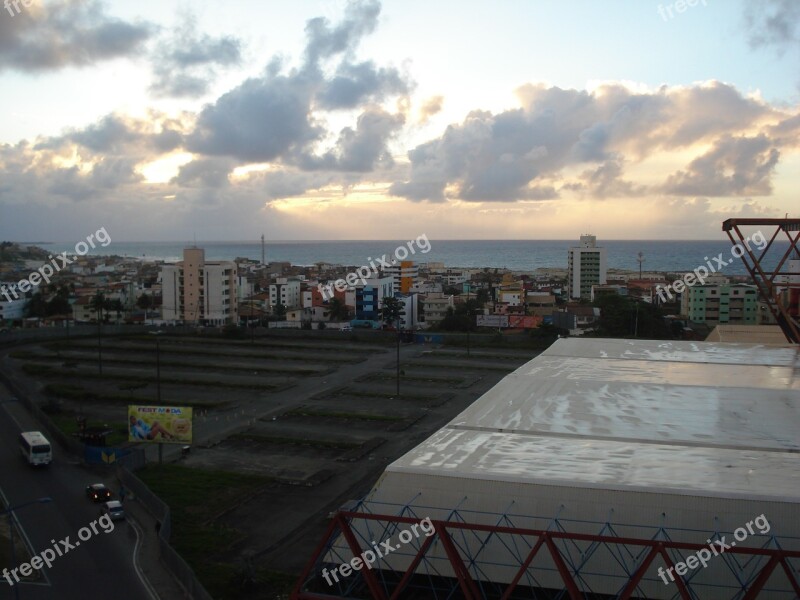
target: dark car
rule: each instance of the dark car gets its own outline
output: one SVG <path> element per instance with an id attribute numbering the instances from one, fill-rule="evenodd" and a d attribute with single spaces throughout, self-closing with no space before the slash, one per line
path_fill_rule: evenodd
<path id="1" fill-rule="evenodd" d="M 95 483 L 97 484 L 92 484 L 86 487 L 86 494 L 88 498 L 94 502 L 106 502 L 111 500 L 112 494 L 111 490 L 101 483 Z"/>

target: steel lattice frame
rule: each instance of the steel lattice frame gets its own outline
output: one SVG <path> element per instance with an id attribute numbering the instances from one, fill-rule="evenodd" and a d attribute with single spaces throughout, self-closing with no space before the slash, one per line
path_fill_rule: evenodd
<path id="1" fill-rule="evenodd" d="M 792 274 L 784 270 L 787 260 L 794 254 L 795 258 L 800 259 L 800 219 L 768 219 L 744 218 L 742 219 L 729 219 L 723 222 L 722 228 L 727 234 L 733 244 L 742 246 L 747 252 L 741 256 L 744 265 L 789 342 L 800 344 L 800 320 L 797 314 L 793 314 L 784 303 L 778 288 L 800 290 L 800 282 L 780 282 L 775 280 L 780 276 L 789 278 Z M 749 244 L 750 238 L 743 234 L 739 227 L 774 227 L 775 229 L 759 256 L 756 256 Z M 789 247 L 772 270 L 767 270 L 762 266 L 762 262 L 781 232 L 785 233 L 789 243 Z"/>
<path id="2" fill-rule="evenodd" d="M 453 574 L 451 591 L 444 597 L 453 597 L 454 592 L 460 592 L 460 598 L 475 600 L 487 598 L 483 587 L 473 575 L 479 571 L 477 557 L 490 537 L 502 534 L 536 539 L 535 543 L 526 545 L 527 552 L 519 555 L 516 574 L 501 594 L 490 596 L 509 600 L 524 576 L 531 577 L 533 560 L 541 553 L 548 553 L 563 583 L 561 596 L 576 600 L 584 598 L 581 570 L 599 546 L 623 546 L 637 565 L 627 573 L 627 578 L 616 597 L 621 600 L 635 598 L 639 586 L 654 560 L 660 556 L 667 567 L 674 567 L 673 557 L 676 552 L 708 549 L 707 545 L 674 541 L 666 535 L 660 539 L 650 539 L 616 536 L 610 523 L 604 524 L 599 534 L 569 532 L 559 525 L 558 530 L 529 529 L 498 524 L 490 525 L 457 521 L 432 520 L 436 532 L 420 544 L 405 571 L 396 573 L 394 589 L 388 589 L 385 581 L 379 582 L 376 570 L 364 569 L 353 573 L 348 581 L 349 589 L 341 592 L 327 593 L 307 591 L 334 545 L 343 540 L 354 557 L 371 548 L 368 541 L 365 549 L 358 541 L 358 526 L 353 523 L 374 521 L 386 524 L 384 532 L 420 522 L 418 517 L 346 511 L 339 511 L 332 520 L 323 538 L 303 572 L 291 596 L 291 600 L 321 600 L 337 598 L 353 598 L 351 591 L 360 585 L 374 600 L 396 600 L 403 598 L 410 582 L 436 540 L 440 541 Z M 800 596 L 800 581 L 789 559 L 800 560 L 800 551 L 785 549 L 772 537 L 765 547 L 732 547 L 725 550 L 726 560 L 734 561 L 741 568 L 736 557 L 762 560 L 752 566 L 750 575 L 744 580 L 736 575 L 738 589 L 734 595 L 737 600 L 754 600 L 761 592 L 775 570 L 781 567 L 791 587 L 784 591 Z M 675 575 L 676 595 L 684 600 L 694 600 L 701 597 L 692 588 L 691 579 Z M 564 544 L 580 542 L 591 543 L 589 552 L 582 553 L 580 564 L 558 547 L 557 542 Z M 471 553 L 469 549 L 458 543 L 457 534 L 486 535 L 478 551 Z M 435 592 L 430 597 L 440 597 Z M 666 534 L 663 528 L 657 530 Z"/>

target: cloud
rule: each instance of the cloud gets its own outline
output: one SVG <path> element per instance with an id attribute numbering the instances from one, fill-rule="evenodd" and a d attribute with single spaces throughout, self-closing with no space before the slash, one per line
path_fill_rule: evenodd
<path id="1" fill-rule="evenodd" d="M 199 97 L 208 93 L 210 86 L 216 79 L 221 68 L 239 65 L 242 60 L 242 45 L 240 40 L 233 36 L 214 37 L 198 32 L 195 16 L 191 15 L 184 18 L 182 24 L 174 29 L 170 38 L 160 41 L 153 54 L 153 82 L 150 87 L 150 91 L 159 97 Z"/>
<path id="2" fill-rule="evenodd" d="M 363 36 L 374 31 L 381 6 L 374 0 L 348 3 L 344 19 L 334 26 L 324 18 L 311 19 L 306 26 L 307 42 L 301 68 L 285 71 L 278 59 L 273 59 L 263 75 L 248 80 L 203 109 L 197 120 L 197 128 L 187 139 L 187 150 L 208 156 L 227 156 L 244 163 L 274 162 L 309 170 L 323 170 L 365 172 L 391 161 L 386 149 L 387 140 L 404 123 L 401 116 L 391 115 L 379 106 L 382 101 L 409 93 L 411 82 L 396 69 L 379 67 L 372 62 L 354 62 L 352 54 Z M 340 131 L 332 149 L 325 149 L 335 135 L 328 130 L 320 112 L 344 109 L 352 110 L 362 108 L 356 128 L 346 127 Z M 341 58 L 331 77 L 325 75 L 322 63 L 337 57 Z"/>
<path id="3" fill-rule="evenodd" d="M 586 191 L 597 197 L 635 196 L 647 190 L 644 186 L 624 179 L 623 167 L 626 162 L 642 161 L 657 154 L 672 153 L 699 145 L 721 143 L 722 136 L 745 135 L 779 122 L 787 140 L 796 124 L 789 116 L 756 99 L 743 97 L 734 87 L 718 82 L 710 82 L 688 87 L 663 87 L 648 93 L 636 92 L 618 83 L 607 83 L 592 91 L 570 90 L 530 83 L 516 90 L 522 106 L 495 114 L 473 110 L 461 124 L 450 124 L 442 135 L 409 151 L 409 178 L 392 184 L 389 193 L 415 201 L 442 201 L 449 197 L 469 201 L 514 201 L 556 196 L 541 193 L 579 166 L 588 165 L 578 180 L 566 182 L 564 190 Z M 767 190 L 777 154 L 768 154 L 761 166 L 749 172 L 734 159 L 739 173 L 729 181 L 714 167 L 715 176 L 701 169 L 710 167 L 701 160 L 685 173 L 674 176 L 667 188 L 677 193 L 716 195 L 757 193 Z M 710 188 L 715 184 L 721 187 L 714 193 Z M 709 161 L 725 160 L 720 156 Z"/>
<path id="4" fill-rule="evenodd" d="M 800 4 L 795 0 L 761 0 L 757 2 L 748 2 L 745 11 L 745 21 L 749 31 L 749 41 L 753 47 L 770 46 L 776 47 L 781 54 L 788 48 L 797 48 L 800 43 Z"/>
<path id="5" fill-rule="evenodd" d="M 199 115 L 196 129 L 187 140 L 188 150 L 211 156 L 229 156 L 245 162 L 270 162 L 291 151 L 298 151 L 312 142 L 321 139 L 324 134 L 322 126 L 314 122 L 310 109 L 314 83 L 298 75 L 267 75 L 262 78 L 248 80 L 233 90 L 223 95 L 213 104 L 206 107 Z"/>
<path id="6" fill-rule="evenodd" d="M 115 113 L 110 114 L 82 129 L 69 130 L 60 136 L 41 140 L 35 145 L 35 150 L 63 150 L 72 144 L 79 146 L 90 153 L 107 156 L 135 156 L 143 159 L 156 154 L 171 152 L 182 145 L 184 132 L 188 127 L 187 123 L 178 118 L 170 117 L 152 110 L 147 119 L 138 119 Z"/>
<path id="7" fill-rule="evenodd" d="M 308 21 L 306 27 L 307 44 L 305 51 L 306 65 L 310 68 L 316 68 L 321 60 L 328 59 L 340 54 L 349 54 L 353 53 L 363 37 L 373 33 L 376 29 L 381 8 L 380 3 L 376 0 L 362 0 L 350 2 L 346 5 L 344 19 L 337 25 L 333 27 L 325 17 L 318 17 Z"/>
<path id="8" fill-rule="evenodd" d="M 184 187 L 206 187 L 215 189 L 230 186 L 229 175 L 236 166 L 234 161 L 226 158 L 213 158 L 209 159 L 197 159 L 181 166 L 178 175 L 169 182 Z"/>
<path id="9" fill-rule="evenodd" d="M 579 182 L 564 185 L 565 189 L 585 192 L 593 198 L 624 197 L 642 196 L 648 192 L 647 186 L 636 184 L 634 181 L 623 180 L 623 158 L 605 161 L 595 169 L 586 170 L 581 174 Z"/>
<path id="10" fill-rule="evenodd" d="M 710 151 L 692 161 L 686 171 L 680 171 L 669 176 L 663 188 L 664 193 L 676 195 L 735 196 L 760 195 L 760 196 L 772 194 L 771 176 L 778 162 L 780 152 L 764 134 L 754 137 L 735 137 L 727 135 L 718 140 Z"/>
<path id="11" fill-rule="evenodd" d="M 25 72 L 53 71 L 68 67 L 82 67 L 117 58 L 137 56 L 157 29 L 147 22 L 130 23 L 108 16 L 103 3 L 98 0 L 62 0 L 40 7 L 35 5 L 24 9 L 12 18 L 5 14 L 0 21 L 0 70 L 15 70 Z"/>
<path id="12" fill-rule="evenodd" d="M 436 95 L 431 97 L 424 102 L 420 108 L 418 114 L 418 124 L 426 124 L 430 118 L 438 113 L 443 109 L 444 97 L 440 95 Z"/>
<path id="13" fill-rule="evenodd" d="M 335 75 L 331 80 L 324 83 L 321 90 L 315 95 L 315 104 L 317 108 L 325 110 L 344 109 L 352 109 L 366 102 L 381 102 L 387 97 L 408 94 L 410 86 L 408 81 L 396 68 L 379 68 L 371 61 L 354 64 L 346 62 L 340 65 Z"/>
<path id="14" fill-rule="evenodd" d="M 370 172 L 379 166 L 391 166 L 392 158 L 387 149 L 387 144 L 392 135 L 401 128 L 404 122 L 404 116 L 397 114 L 391 114 L 379 108 L 372 108 L 365 111 L 359 116 L 356 128 L 347 127 L 341 130 L 334 150 L 328 152 L 321 156 L 303 155 L 297 159 L 297 165 L 306 170 L 321 170 L 363 172 Z"/>

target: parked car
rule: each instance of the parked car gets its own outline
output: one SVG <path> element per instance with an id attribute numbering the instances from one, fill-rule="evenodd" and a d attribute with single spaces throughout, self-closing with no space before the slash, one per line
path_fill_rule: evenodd
<path id="1" fill-rule="evenodd" d="M 103 483 L 97 483 L 86 486 L 86 494 L 88 498 L 94 502 L 106 502 L 112 498 L 112 492 Z"/>
<path id="2" fill-rule="evenodd" d="M 122 503 L 116 500 L 112 500 L 104 503 L 101 509 L 101 514 L 105 515 L 106 513 L 112 521 L 125 519 L 125 515 Z"/>

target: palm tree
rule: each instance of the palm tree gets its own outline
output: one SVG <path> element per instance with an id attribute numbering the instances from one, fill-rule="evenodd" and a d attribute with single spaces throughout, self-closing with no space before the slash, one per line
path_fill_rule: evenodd
<path id="1" fill-rule="evenodd" d="M 89 304 L 90 309 L 92 309 L 96 314 L 98 323 L 102 322 L 104 310 L 105 310 L 107 305 L 107 301 L 103 292 L 98 291 L 92 298 Z"/>
<path id="2" fill-rule="evenodd" d="M 348 319 L 349 315 L 349 309 L 339 298 L 333 297 L 328 304 L 328 308 L 331 320 L 336 321 L 343 321 Z"/>
<path id="3" fill-rule="evenodd" d="M 146 325 L 147 317 L 147 313 L 148 309 L 152 307 L 153 302 L 151 297 L 147 294 L 142 294 L 137 300 L 137 306 L 145 311 L 145 315 L 144 319 Z"/>

